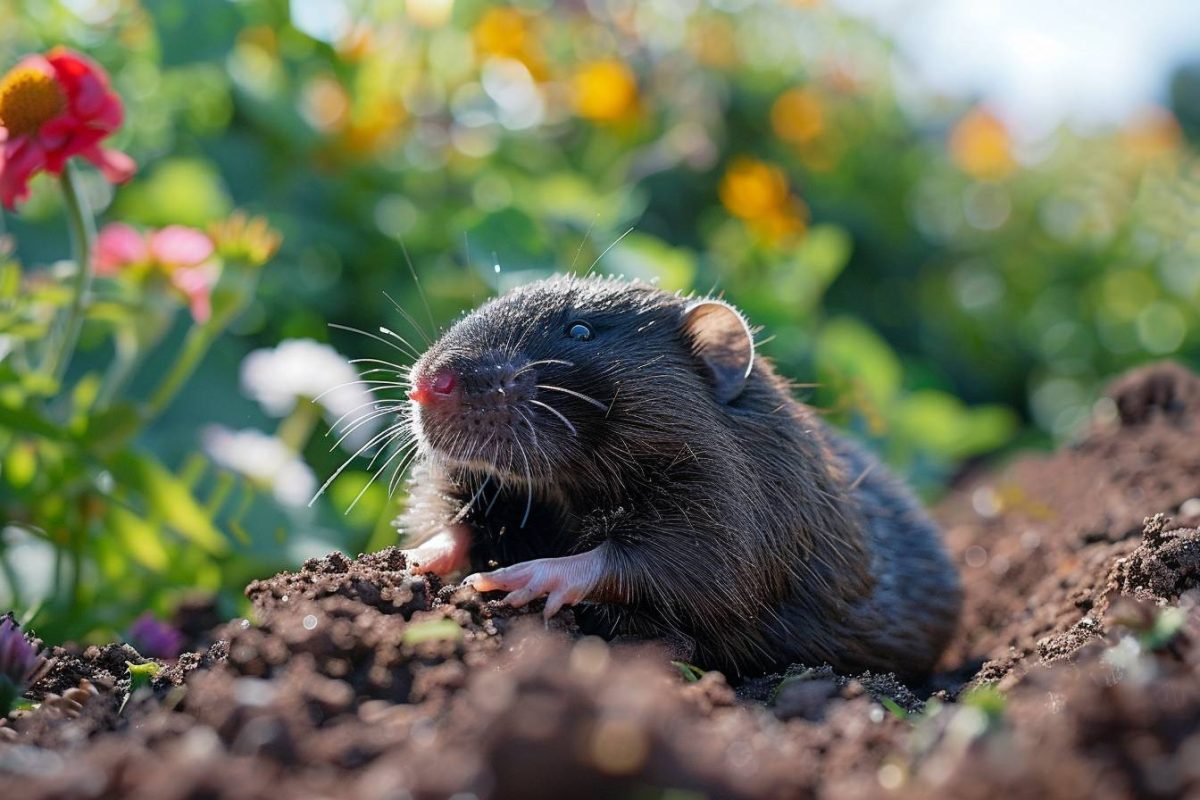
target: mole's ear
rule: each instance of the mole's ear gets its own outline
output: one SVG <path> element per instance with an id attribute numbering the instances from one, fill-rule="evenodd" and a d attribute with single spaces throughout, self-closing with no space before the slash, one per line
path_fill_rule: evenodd
<path id="1" fill-rule="evenodd" d="M 714 384 L 716 400 L 723 404 L 729 403 L 741 393 L 753 365 L 754 345 L 751 332 L 745 320 L 737 310 L 722 301 L 702 300 L 688 306 L 683 314 L 682 329 L 691 341 L 695 354 L 705 362 Z"/>

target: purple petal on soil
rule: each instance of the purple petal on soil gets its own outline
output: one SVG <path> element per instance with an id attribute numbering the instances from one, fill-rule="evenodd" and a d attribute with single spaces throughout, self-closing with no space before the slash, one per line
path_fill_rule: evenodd
<path id="1" fill-rule="evenodd" d="M 149 611 L 141 615 L 131 626 L 128 633 L 129 642 L 145 657 L 162 659 L 172 659 L 178 657 L 183 645 L 183 634 L 172 626 L 155 618 Z"/>
<path id="2" fill-rule="evenodd" d="M 22 692 L 25 685 L 44 660 L 28 641 L 14 620 L 9 615 L 0 619 L 0 676 L 7 679 Z"/>

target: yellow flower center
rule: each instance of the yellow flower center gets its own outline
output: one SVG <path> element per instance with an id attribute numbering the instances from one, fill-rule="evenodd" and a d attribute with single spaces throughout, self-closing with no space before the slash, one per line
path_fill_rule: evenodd
<path id="1" fill-rule="evenodd" d="M 33 68 L 19 68 L 8 73 L 0 83 L 0 125 L 7 129 L 10 136 L 20 136 L 36 133 L 43 124 L 57 116 L 65 108 L 66 98 L 53 77 Z"/>

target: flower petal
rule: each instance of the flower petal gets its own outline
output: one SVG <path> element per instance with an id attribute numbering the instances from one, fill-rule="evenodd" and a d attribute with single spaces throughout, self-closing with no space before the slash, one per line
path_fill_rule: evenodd
<path id="1" fill-rule="evenodd" d="M 80 152 L 81 156 L 96 166 L 108 181 L 115 184 L 125 183 L 137 172 L 137 164 L 131 157 L 117 150 L 100 148 L 96 145 Z"/>
<path id="2" fill-rule="evenodd" d="M 17 202 L 24 201 L 29 195 L 29 180 L 45 166 L 46 156 L 45 152 L 35 140 L 23 136 L 14 140 L 6 141 L 0 151 L 0 200 L 7 209 L 14 210 Z"/>
<path id="3" fill-rule="evenodd" d="M 203 263 L 213 255 L 214 245 L 212 241 L 206 234 L 194 229 L 178 225 L 173 225 L 162 229 L 151 235 L 149 246 L 152 257 L 162 265 L 169 268 L 184 267 L 193 267 Z"/>
<path id="4" fill-rule="evenodd" d="M 215 264 L 207 263 L 199 266 L 177 269 L 171 273 L 171 283 L 187 297 L 190 311 L 196 323 L 203 324 L 211 318 L 211 293 L 219 275 Z"/>
<path id="5" fill-rule="evenodd" d="M 146 261 L 149 253 L 145 238 L 142 233 L 130 226 L 122 223 L 113 223 L 106 226 L 100 231 L 95 244 L 93 255 L 97 274 L 109 276 L 117 274 L 123 268 Z"/>
<path id="6" fill-rule="evenodd" d="M 107 105 L 115 101 L 119 106 L 119 101 L 109 89 L 107 75 L 101 67 L 90 59 L 76 52 L 63 47 L 55 47 L 46 55 L 46 59 L 53 67 L 59 82 L 67 93 L 69 106 L 76 115 L 87 118 L 97 117 L 105 113 Z"/>

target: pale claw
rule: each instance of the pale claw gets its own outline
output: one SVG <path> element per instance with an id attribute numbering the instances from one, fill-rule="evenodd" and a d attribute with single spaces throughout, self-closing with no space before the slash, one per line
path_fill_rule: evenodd
<path id="1" fill-rule="evenodd" d="M 468 562 L 470 539 L 469 531 L 462 526 L 455 526 L 440 532 L 414 548 L 403 550 L 411 570 L 415 574 L 431 573 L 443 577 L 466 566 Z"/>
<path id="2" fill-rule="evenodd" d="M 534 560 L 488 572 L 471 575 L 463 581 L 482 592 L 502 590 L 510 592 L 503 601 L 512 607 L 521 607 L 540 597 L 547 597 L 543 616 L 548 620 L 566 605 L 573 605 L 586 599 L 604 575 L 605 566 L 602 553 L 597 549 L 577 555 Z"/>

